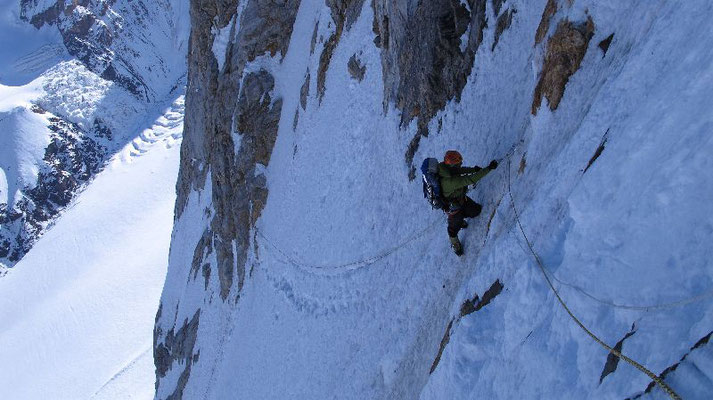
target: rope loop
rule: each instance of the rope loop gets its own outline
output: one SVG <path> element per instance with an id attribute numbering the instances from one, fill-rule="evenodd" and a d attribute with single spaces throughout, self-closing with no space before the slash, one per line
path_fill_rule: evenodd
<path id="1" fill-rule="evenodd" d="M 296 259 L 288 254 L 270 240 L 259 228 L 255 227 L 255 231 L 260 237 L 264 239 L 267 244 L 274 249 L 290 264 L 296 267 L 304 270 L 339 271 L 349 271 L 365 267 L 375 263 L 391 255 L 412 242 L 422 237 L 440 222 L 439 217 L 423 229 L 416 232 L 403 241 L 392 247 L 382 251 L 371 257 L 345 263 L 333 265 L 319 265 L 306 263 Z"/>

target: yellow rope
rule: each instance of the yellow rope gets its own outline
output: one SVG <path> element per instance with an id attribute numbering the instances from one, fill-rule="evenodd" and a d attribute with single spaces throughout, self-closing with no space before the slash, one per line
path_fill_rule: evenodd
<path id="1" fill-rule="evenodd" d="M 546 272 L 543 264 L 528 238 L 521 223 L 515 204 L 511 189 L 510 175 L 511 163 L 508 159 L 508 190 L 516 220 L 520 230 L 544 277 L 559 302 L 569 315 L 577 324 L 583 330 L 596 342 L 606 349 L 611 353 L 630 364 L 645 374 L 650 378 L 674 400 L 681 400 L 680 396 L 659 377 L 653 373 L 648 369 L 639 363 L 616 350 L 604 342 L 587 328 L 572 312 L 560 296 Z"/>

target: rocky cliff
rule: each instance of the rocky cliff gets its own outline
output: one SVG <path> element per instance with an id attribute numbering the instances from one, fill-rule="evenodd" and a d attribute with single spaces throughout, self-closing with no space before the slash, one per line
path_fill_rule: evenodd
<path id="1" fill-rule="evenodd" d="M 670 21 L 687 16 L 694 8 L 679 8 L 663 1 L 655 5 L 589 1 L 441 0 L 426 1 L 328 0 L 324 3 L 293 0 L 192 1 L 185 125 L 169 269 L 154 332 L 157 398 L 471 398 L 482 388 L 485 397 L 512 397 L 554 393 L 567 397 L 628 396 L 642 390 L 646 379 L 629 370 L 614 380 L 588 363 L 576 374 L 567 372 L 572 364 L 605 357 L 561 319 L 527 252 L 522 252 L 514 213 L 505 190 L 511 179 L 526 221 L 537 233 L 547 261 L 560 266 L 567 250 L 575 272 L 587 271 L 585 233 L 595 218 L 582 203 L 584 182 L 605 182 L 605 170 L 620 162 L 643 175 L 650 164 L 631 164 L 624 149 L 639 140 L 628 136 L 648 112 L 627 89 L 634 78 L 641 91 L 655 91 L 660 55 L 647 54 L 651 47 L 675 48 L 675 40 L 660 33 Z M 459 148 L 473 164 L 500 158 L 501 166 L 480 184 L 474 195 L 486 210 L 470 229 L 466 258 L 458 260 L 448 251 L 445 233 L 433 234 L 432 228 L 444 223 L 422 204 L 416 168 L 423 156 L 439 156 L 449 148 Z M 668 323 L 654 315 L 631 317 L 589 305 L 584 309 L 601 315 L 608 338 L 657 342 L 655 326 Z M 643 344 L 636 351 L 659 371 L 670 365 L 704 335 L 698 315 L 681 323 L 674 350 L 664 356 L 646 356 Z M 603 198 L 642 180 L 639 175 L 623 177 L 592 197 Z M 600 161 L 616 130 L 621 146 L 612 160 Z M 550 371 L 539 384 L 531 358 L 545 359 Z M 632 254 L 631 268 L 617 273 L 637 275 L 648 268 Z M 621 237 L 639 251 L 657 246 L 647 239 L 635 245 Z M 655 129 L 658 144 L 665 148 L 666 132 Z M 682 299 L 692 279 L 673 290 Z M 632 210 L 631 196 L 617 210 Z M 645 15 L 634 23 L 624 16 L 636 13 Z M 688 275 L 710 278 L 702 268 Z M 512 375 L 525 377 L 523 387 L 511 379 Z M 491 333 L 478 326 L 481 319 L 490 324 Z M 684 214 L 696 214 L 702 209 L 691 205 Z M 608 246 L 598 254 L 619 254 Z M 695 254 L 707 253 L 696 241 Z M 612 221 L 618 211 L 607 208 Z M 691 120 L 684 111 L 676 118 Z"/>

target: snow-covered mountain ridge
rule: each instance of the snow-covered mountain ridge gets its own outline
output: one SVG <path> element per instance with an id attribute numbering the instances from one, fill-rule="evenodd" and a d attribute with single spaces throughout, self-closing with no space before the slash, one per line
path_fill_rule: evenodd
<path id="1" fill-rule="evenodd" d="M 11 267 L 23 257 L 60 212 L 70 204 L 76 193 L 101 169 L 111 157 L 132 139 L 135 132 L 149 127 L 165 108 L 179 95 L 185 79 L 185 59 L 188 15 L 184 2 L 81 1 L 77 2 L 24 0 L 20 2 L 6 2 L 0 8 L 2 13 L 0 79 L 0 123 L 6 134 L 2 136 L 3 148 L 0 158 L 0 265 Z"/>
<path id="2" fill-rule="evenodd" d="M 185 128 L 169 269 L 155 326 L 154 358 L 157 375 L 157 398 L 337 398 L 342 399 L 611 398 L 667 396 L 643 373 L 614 359 L 571 320 L 546 283 L 516 221 L 514 204 L 524 231 L 569 308 L 597 335 L 657 374 L 683 398 L 706 398 L 713 391 L 710 344 L 713 281 L 711 275 L 712 198 L 710 89 L 713 36 L 707 28 L 713 9 L 707 2 L 546 0 L 538 1 L 338 1 L 315 2 L 254 0 L 227 2 L 192 2 L 192 27 Z M 458 259 L 448 247 L 444 217 L 425 205 L 415 168 L 423 158 L 456 148 L 470 165 L 502 160 L 471 194 L 485 209 L 461 235 L 467 254 Z"/>

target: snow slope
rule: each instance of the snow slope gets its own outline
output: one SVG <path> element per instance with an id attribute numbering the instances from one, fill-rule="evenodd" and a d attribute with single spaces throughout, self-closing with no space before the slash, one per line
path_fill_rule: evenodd
<path id="1" fill-rule="evenodd" d="M 149 398 L 153 397 L 152 327 L 165 274 L 175 195 L 174 187 L 178 166 L 179 143 L 182 130 L 183 97 L 179 97 L 150 128 L 145 130 L 112 159 L 106 168 L 95 178 L 24 258 L 0 280 L 0 320 L 4 321 L 0 334 L 0 367 L 0 399 L 88 399 Z"/>
<path id="2" fill-rule="evenodd" d="M 47 26 L 38 29 L 20 19 L 20 1 L 4 0 L 0 4 L 0 83 L 5 85 L 18 86 L 26 85 L 58 62 L 68 58 L 60 33 L 54 28 Z"/>
<path id="3" fill-rule="evenodd" d="M 508 191 L 509 181 L 523 228 L 571 310 L 610 346 L 622 340 L 623 352 L 659 374 L 690 352 L 687 364 L 665 379 L 684 398 L 708 398 L 713 391 L 710 344 L 689 350 L 713 330 L 713 281 L 710 244 L 713 237 L 711 108 L 713 35 L 708 26 L 713 6 L 707 2 L 579 1 L 554 15 L 550 36 L 560 20 L 585 21 L 590 16 L 597 26 L 580 69 L 570 78 L 558 109 L 551 112 L 545 99 L 536 116 L 531 115 L 532 95 L 544 57 L 544 47 L 532 44 L 546 2 L 510 1 L 503 6 L 518 10 L 491 53 L 495 24 L 490 24 L 459 103 L 452 102 L 430 122 L 430 136 L 422 139 L 415 161 L 458 148 L 468 164 L 486 165 L 494 157 L 502 163 L 470 193 L 485 209 L 461 235 L 467 255 L 459 259 L 449 250 L 444 217 L 425 205 L 419 180 L 408 182 L 403 153 L 416 132 L 416 125 L 400 128 L 398 110 L 383 110 L 380 50 L 374 47 L 371 5 L 366 1 L 358 20 L 344 32 L 332 56 L 321 104 L 312 89 L 294 130 L 293 123 L 306 70 L 311 70 L 310 87 L 314 89 L 321 48 L 333 30 L 329 9 L 318 3 L 302 2 L 284 61 L 263 57 L 245 69 L 267 68 L 276 78 L 275 91 L 283 100 L 281 124 L 270 164 L 263 171 L 271 194 L 254 231 L 244 288 L 221 303 L 217 273 L 199 280 L 188 268 L 211 214 L 211 178 L 203 189 L 194 191 L 176 224 L 158 328 L 178 327 L 200 311 L 200 322 L 189 368 L 174 362 L 155 397 L 167 398 L 189 371 L 183 398 L 336 399 L 618 398 L 642 395 L 651 379 L 622 361 L 611 375 L 602 376 L 608 354 L 570 319 L 549 289 L 519 230 Z M 477 303 L 498 280 L 504 287 L 488 304 L 470 313 L 460 311 L 467 300 Z M 363 82 L 350 77 L 346 65 L 355 53 L 367 68 Z M 310 40 L 318 20 L 318 51 L 310 55 Z M 616 33 L 606 55 L 597 45 L 612 33 Z M 662 390 L 653 388 L 650 397 L 664 398 Z M 488 17 L 493 18 L 492 2 L 487 3 Z M 205 261 L 215 266 L 215 254 Z"/>

